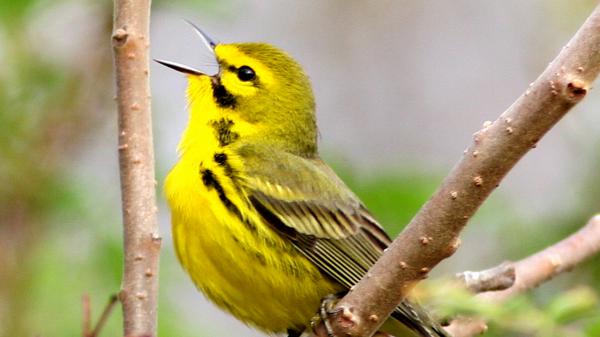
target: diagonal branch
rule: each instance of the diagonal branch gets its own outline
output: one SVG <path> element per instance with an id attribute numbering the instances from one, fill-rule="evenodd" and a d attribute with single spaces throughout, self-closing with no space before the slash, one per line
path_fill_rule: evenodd
<path id="1" fill-rule="evenodd" d="M 600 71 L 600 7 L 597 7 L 571 40 L 533 84 L 494 122 L 486 122 L 481 130 L 475 133 L 473 142 L 433 196 L 421 209 L 387 251 L 348 295 L 341 300 L 336 307 L 340 314 L 331 321 L 338 336 L 370 336 L 385 321 L 379 317 L 387 317 L 396 306 L 406 295 L 411 285 L 426 277 L 430 270 L 442 260 L 452 255 L 459 245 L 459 234 L 469 219 L 515 164 L 577 103 L 587 94 L 592 82 Z"/>
<path id="2" fill-rule="evenodd" d="M 536 287 L 561 273 L 568 271 L 600 251 L 600 214 L 591 218 L 586 225 L 565 239 L 537 253 L 510 265 L 514 267 L 516 278 L 513 286 L 501 291 L 491 291 L 482 293 L 476 296 L 486 301 L 501 302 L 509 298 Z M 469 337 L 482 333 L 485 329 L 485 323 L 478 318 L 454 320 L 446 329 L 455 337 Z"/>
<path id="3" fill-rule="evenodd" d="M 155 189 L 154 160 L 152 143 L 148 55 L 149 37 L 150 0 L 114 0 L 115 11 L 114 28 L 112 38 L 116 78 L 119 128 L 119 153 L 124 231 L 124 271 L 121 290 L 119 297 L 123 305 L 124 321 L 124 335 L 128 337 L 151 337 L 156 335 L 158 284 L 158 267 L 160 244 L 160 238 L 158 228 Z"/>

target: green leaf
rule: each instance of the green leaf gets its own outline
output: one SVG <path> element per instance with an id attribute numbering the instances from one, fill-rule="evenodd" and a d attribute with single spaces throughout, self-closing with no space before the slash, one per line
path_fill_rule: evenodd
<path id="1" fill-rule="evenodd" d="M 546 310 L 547 314 L 551 316 L 556 321 L 561 324 L 569 323 L 591 314 L 595 311 L 597 312 L 600 308 L 598 308 L 598 296 L 592 289 L 588 287 L 581 286 L 561 293 L 551 301 Z"/>

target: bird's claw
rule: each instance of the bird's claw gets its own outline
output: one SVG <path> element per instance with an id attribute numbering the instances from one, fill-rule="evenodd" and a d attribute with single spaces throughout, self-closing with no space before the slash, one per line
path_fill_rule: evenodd
<path id="1" fill-rule="evenodd" d="M 318 315 L 315 315 L 311 320 L 311 327 L 314 331 L 317 327 L 320 322 L 322 322 L 325 328 L 328 337 L 336 337 L 330 322 L 329 319 L 330 317 L 335 315 L 340 312 L 340 309 L 335 309 L 335 304 L 338 302 L 339 298 L 337 295 L 331 294 L 325 297 L 321 302 Z"/>

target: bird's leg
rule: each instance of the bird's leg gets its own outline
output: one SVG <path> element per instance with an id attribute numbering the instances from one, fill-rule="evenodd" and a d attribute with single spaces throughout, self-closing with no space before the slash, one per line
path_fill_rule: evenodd
<path id="1" fill-rule="evenodd" d="M 314 316 L 311 322 L 311 326 L 314 331 L 318 324 L 322 321 L 328 336 L 329 337 L 336 337 L 329 320 L 330 317 L 338 313 L 339 311 L 338 309 L 334 309 L 335 305 L 338 301 L 345 293 L 327 295 L 321 302 L 318 314 Z"/>
<path id="2" fill-rule="evenodd" d="M 330 294 L 323 299 L 321 303 L 320 310 L 320 315 L 326 329 L 328 337 L 335 337 L 333 330 L 329 321 L 329 317 L 337 313 L 338 310 L 333 309 L 335 305 L 339 299 L 337 295 Z"/>

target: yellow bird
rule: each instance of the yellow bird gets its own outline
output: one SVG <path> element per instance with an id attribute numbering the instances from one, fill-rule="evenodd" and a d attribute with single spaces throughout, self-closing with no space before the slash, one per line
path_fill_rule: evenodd
<path id="1" fill-rule="evenodd" d="M 216 59 L 219 69 L 216 75 L 208 75 L 190 67 L 171 62 L 156 60 L 162 64 L 188 75 L 189 121 L 178 148 L 179 160 L 165 179 L 165 192 L 172 215 L 172 228 L 177 256 L 197 287 L 212 301 L 245 323 L 269 333 L 287 332 L 290 337 L 300 336 L 317 312 L 324 297 L 331 294 L 342 294 L 359 281 L 392 241 L 357 197 L 320 158 L 318 153 L 314 98 L 309 80 L 297 62 L 280 49 L 264 43 L 217 44 L 199 29 L 193 26 Z M 404 300 L 382 329 L 397 335 L 446 336 L 442 328 L 431 320 L 417 305 Z"/>

